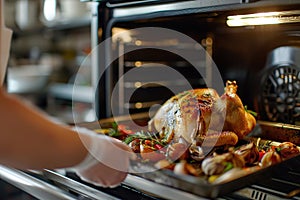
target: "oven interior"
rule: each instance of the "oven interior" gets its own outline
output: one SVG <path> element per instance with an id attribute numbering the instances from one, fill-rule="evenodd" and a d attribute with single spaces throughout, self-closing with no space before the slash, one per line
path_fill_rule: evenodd
<path id="1" fill-rule="evenodd" d="M 263 120 L 297 124 L 299 120 L 299 56 L 300 32 L 299 23 L 290 23 L 266 25 L 251 25 L 236 27 L 231 27 L 227 25 L 228 16 L 247 14 L 261 11 L 248 9 L 243 10 L 239 10 L 186 14 L 165 17 L 158 15 L 157 17 L 137 19 L 128 18 L 114 19 L 111 27 L 107 27 L 113 39 L 111 49 L 116 58 L 112 63 L 108 71 L 110 88 L 119 87 L 115 97 L 111 101 L 112 107 L 116 108 L 113 114 L 122 115 L 132 113 L 154 111 L 165 101 L 175 93 L 171 90 L 180 91 L 185 89 L 184 81 L 167 75 L 168 72 L 157 73 L 157 69 L 163 65 L 174 69 L 186 79 L 192 88 L 203 87 L 208 87 L 213 80 L 214 73 L 220 73 L 224 82 L 228 80 L 236 80 L 238 84 L 238 93 L 247 108 L 258 113 L 258 119 Z M 195 62 L 199 70 L 195 70 L 195 66 L 180 55 L 176 55 L 176 51 L 195 52 L 195 43 L 183 43 L 176 38 L 162 36 L 159 40 L 149 41 L 148 37 L 144 37 L 144 33 L 136 30 L 143 27 L 164 28 L 182 33 L 202 46 L 206 54 L 202 54 L 195 58 Z M 145 65 L 146 75 L 149 71 L 149 75 L 139 76 L 128 72 Z M 210 59 L 217 68 L 217 72 L 212 69 Z M 167 45 L 173 52 L 172 53 L 163 49 Z M 281 7 L 279 11 L 286 11 L 290 9 Z M 123 31 L 128 34 L 118 34 Z M 264 8 L 264 12 L 269 11 Z"/>

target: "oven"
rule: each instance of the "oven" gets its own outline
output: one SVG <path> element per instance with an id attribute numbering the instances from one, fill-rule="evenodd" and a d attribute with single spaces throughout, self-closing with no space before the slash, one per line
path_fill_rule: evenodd
<path id="1" fill-rule="evenodd" d="M 138 121 L 153 116 L 161 104 L 173 95 L 191 88 L 212 87 L 222 94 L 226 80 L 236 80 L 238 84 L 238 94 L 248 108 L 257 112 L 260 127 L 256 129 L 254 134 L 273 140 L 291 141 L 300 145 L 299 125 L 300 117 L 300 1 L 294 0 L 285 1 L 273 0 L 192 0 L 185 1 L 165 0 L 132 0 L 128 1 L 118 0 L 93 0 L 93 5 L 91 29 L 93 50 L 90 55 L 92 66 L 92 81 L 95 94 L 94 107 L 98 120 L 105 124 L 114 119 Z M 205 195 L 196 191 L 195 185 L 190 185 L 174 180 L 179 185 L 165 184 L 168 180 L 157 174 L 157 182 L 153 177 L 129 175 L 121 185 L 114 189 L 96 187 L 81 180 L 71 172 L 46 170 L 42 172 L 33 172 L 25 173 L 17 170 L 2 168 L 9 173 L 0 173 L 1 178 L 16 185 L 29 193 L 35 193 L 37 198 L 43 198 L 46 194 L 49 199 L 205 199 L 209 198 L 224 199 L 255 199 L 259 200 L 276 199 L 300 199 L 300 170 L 300 157 L 298 156 L 291 160 L 269 170 L 222 188 L 213 188 L 211 194 Z M 25 187 L 24 183 L 33 180 L 42 182 L 43 188 Z M 18 180 L 5 174 L 15 174 Z"/>
<path id="2" fill-rule="evenodd" d="M 223 89 L 215 85 L 220 80 L 237 80 L 239 87 L 239 94 L 247 106 L 259 112 L 261 119 L 291 123 L 295 123 L 299 120 L 297 112 L 298 106 L 289 105 L 292 109 L 286 112 L 282 110 L 281 116 L 273 118 L 267 114 L 279 109 L 271 110 L 266 104 L 272 104 L 272 100 L 266 96 L 276 91 L 276 84 L 265 79 L 276 68 L 278 73 L 282 73 L 279 68 L 284 66 L 292 71 L 297 77 L 299 61 L 297 55 L 299 51 L 299 8 L 298 1 L 243 1 L 239 0 L 223 1 L 167 1 L 98 1 L 94 11 L 92 33 L 94 52 L 91 56 L 93 60 L 93 81 L 97 93 L 95 102 L 95 108 L 99 119 L 110 117 L 114 115 L 123 115 L 127 112 L 132 113 L 146 112 L 156 109 L 155 105 L 160 104 L 172 95 L 173 91 L 182 91 L 187 84 L 192 88 L 205 86 L 214 84 L 221 93 Z M 169 71 L 164 71 L 163 65 L 173 69 L 179 74 L 175 79 L 168 75 Z M 131 68 L 136 71 L 141 66 L 140 77 L 136 76 Z M 293 118 L 283 116 L 284 112 Z M 261 88 L 262 84 L 270 88 Z M 282 104 L 287 100 L 282 98 Z M 293 98 L 296 102 L 298 104 L 297 98 Z"/>
<path id="3" fill-rule="evenodd" d="M 191 88 L 206 87 L 214 87 L 219 93 L 223 93 L 225 80 L 236 80 L 238 84 L 238 93 L 243 101 L 244 105 L 258 113 L 257 117 L 263 130 L 264 137 L 275 140 L 288 141 L 299 143 L 299 131 L 289 134 L 285 131 L 297 129 L 300 120 L 299 99 L 300 81 L 300 1 L 237 0 L 223 1 L 201 0 L 187 1 L 157 0 L 133 1 L 112 0 L 110 1 L 94 1 L 95 5 L 93 13 L 92 33 L 94 51 L 92 55 L 94 76 L 93 81 L 96 92 L 95 107 L 96 114 L 99 119 L 121 116 L 129 116 L 142 114 L 151 117 L 163 102 L 178 92 Z M 268 181 L 257 180 L 254 185 L 240 186 L 238 191 L 227 194 L 223 198 L 275 199 L 285 198 L 287 193 L 298 188 L 300 173 L 298 169 L 299 157 L 292 162 L 274 171 Z M 161 185 L 154 189 L 147 189 L 147 180 L 143 179 L 141 184 L 134 184 L 133 188 L 151 193 L 153 197 L 175 199 L 189 199 L 177 193 L 183 192 L 191 198 L 200 198 L 197 193 L 181 185 L 179 190 L 172 188 Z"/>

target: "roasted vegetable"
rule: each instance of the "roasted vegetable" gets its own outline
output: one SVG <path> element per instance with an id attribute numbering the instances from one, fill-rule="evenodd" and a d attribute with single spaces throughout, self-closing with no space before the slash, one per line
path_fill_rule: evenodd
<path id="1" fill-rule="evenodd" d="M 259 151 L 255 144 L 252 142 L 249 143 L 245 145 L 240 146 L 235 152 L 237 154 L 241 156 L 242 156 L 245 161 L 246 165 L 251 165 L 258 161 L 259 159 Z"/>
<path id="2" fill-rule="evenodd" d="M 203 171 L 206 175 L 216 175 L 221 174 L 233 168 L 238 167 L 236 168 L 241 168 L 245 166 L 245 162 L 243 158 L 239 155 L 233 152 L 226 152 L 228 153 L 223 153 L 225 154 L 211 156 L 204 159 L 201 166 Z"/>
<path id="3" fill-rule="evenodd" d="M 265 153 L 263 157 L 262 158 L 261 162 L 261 166 L 264 167 L 270 166 L 278 163 L 281 162 L 281 158 L 277 151 L 275 151 L 271 150 L 271 151 Z"/>
<path id="4" fill-rule="evenodd" d="M 290 142 L 285 142 L 281 143 L 278 147 L 277 151 L 278 151 L 282 159 L 288 159 L 300 154 L 300 151 L 298 147 L 294 144 Z"/>

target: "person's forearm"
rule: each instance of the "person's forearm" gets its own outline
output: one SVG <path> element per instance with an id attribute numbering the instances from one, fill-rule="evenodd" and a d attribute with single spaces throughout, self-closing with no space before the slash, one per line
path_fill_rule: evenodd
<path id="1" fill-rule="evenodd" d="M 46 118 L 44 114 L 37 110 L 27 106 L 17 99 L 8 95 L 2 90 L 0 89 L 0 141 L 0 163 L 6 165 L 22 169 L 62 168 L 73 166 L 83 160 L 87 152 L 78 135 L 67 127 L 56 125 Z"/>

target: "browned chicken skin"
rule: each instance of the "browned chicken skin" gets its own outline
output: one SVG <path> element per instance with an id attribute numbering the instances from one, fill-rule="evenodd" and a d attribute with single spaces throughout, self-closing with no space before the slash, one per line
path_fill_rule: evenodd
<path id="1" fill-rule="evenodd" d="M 176 143 L 181 138 L 182 138 L 189 143 L 194 143 L 195 141 L 200 144 L 209 144 L 215 146 L 219 146 L 227 144 L 232 145 L 236 144 L 238 140 L 251 132 L 256 123 L 255 118 L 245 110 L 244 106 L 236 93 L 237 89 L 236 82 L 227 81 L 224 94 L 220 97 L 214 89 L 206 88 L 197 89 L 186 91 L 174 96 L 164 103 L 150 122 L 149 125 L 155 128 L 168 143 L 173 139 Z"/>
<path id="2" fill-rule="evenodd" d="M 235 81 L 231 82 L 232 81 L 227 81 L 226 85 L 225 92 L 217 101 L 214 105 L 217 106 L 220 104 L 218 102 L 222 102 L 221 104 L 223 104 L 223 102 L 226 102 L 226 107 L 225 105 L 226 112 L 226 116 L 224 125 L 223 130 L 231 131 L 237 134 L 238 138 L 241 139 L 245 136 L 251 132 L 256 124 L 256 119 L 250 113 L 246 111 L 242 102 L 238 95 L 236 94 L 237 90 L 237 85 Z"/>

